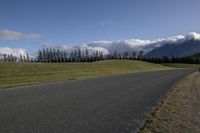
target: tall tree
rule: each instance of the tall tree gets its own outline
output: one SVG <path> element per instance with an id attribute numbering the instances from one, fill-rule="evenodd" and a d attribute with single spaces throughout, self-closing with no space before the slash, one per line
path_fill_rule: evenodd
<path id="1" fill-rule="evenodd" d="M 136 52 L 134 51 L 132 51 L 132 59 L 135 59 L 136 55 Z"/>
<path id="2" fill-rule="evenodd" d="M 49 61 L 52 62 L 53 62 L 53 51 L 50 47 L 49 54 Z"/>
<path id="3" fill-rule="evenodd" d="M 96 61 L 99 60 L 99 51 L 97 50 L 95 55 L 95 59 Z"/>
<path id="4" fill-rule="evenodd" d="M 117 56 L 117 51 L 115 49 L 113 56 L 114 60 L 115 59 L 119 58 Z"/>
<path id="5" fill-rule="evenodd" d="M 56 62 L 60 62 L 61 60 L 61 53 L 59 49 L 57 49 L 56 54 Z"/>
<path id="6" fill-rule="evenodd" d="M 7 55 L 5 54 L 3 54 L 3 61 L 7 61 Z"/>
<path id="7" fill-rule="evenodd" d="M 27 56 L 23 55 L 23 62 L 26 62 L 26 57 Z"/>
<path id="8" fill-rule="evenodd" d="M 85 51 L 85 56 L 87 62 L 89 59 L 89 53 L 87 48 Z"/>
<path id="9" fill-rule="evenodd" d="M 77 50 L 74 50 L 74 60 L 77 61 L 78 54 Z"/>
<path id="10" fill-rule="evenodd" d="M 128 59 L 128 56 L 129 54 L 127 50 L 126 52 L 124 52 L 123 58 L 126 59 Z"/>
<path id="11" fill-rule="evenodd" d="M 27 52 L 26 57 L 26 61 L 29 62 L 30 61 L 29 58 L 29 54 Z"/>
<path id="12" fill-rule="evenodd" d="M 64 51 L 64 62 L 67 62 L 67 53 L 68 52 Z"/>
<path id="13" fill-rule="evenodd" d="M 52 55 L 53 53 L 52 58 L 53 62 L 56 62 L 56 51 L 57 50 L 53 49 L 53 52 Z"/>
<path id="14" fill-rule="evenodd" d="M 79 48 L 78 51 L 77 55 L 78 57 L 77 56 L 79 62 L 81 59 L 81 50 Z"/>
<path id="15" fill-rule="evenodd" d="M 144 59 L 143 58 L 143 53 L 145 53 L 141 50 L 139 53 L 138 58 L 140 60 Z"/>
<path id="16" fill-rule="evenodd" d="M 42 51 L 39 49 L 37 56 L 37 60 L 40 62 L 42 62 L 43 58 L 42 60 L 43 55 L 42 57 Z"/>
<path id="17" fill-rule="evenodd" d="M 74 62 L 74 53 L 75 52 L 71 51 L 70 56 L 70 61 L 73 62 Z"/>
<path id="18" fill-rule="evenodd" d="M 103 61 L 103 51 L 100 51 L 99 57 L 101 61 L 102 59 Z"/>
<path id="19" fill-rule="evenodd" d="M 21 53 L 20 56 L 20 60 L 18 61 L 23 62 L 23 58 Z"/>
<path id="20" fill-rule="evenodd" d="M 42 62 L 46 62 L 46 60 L 47 62 L 46 53 L 45 49 L 42 49 Z"/>

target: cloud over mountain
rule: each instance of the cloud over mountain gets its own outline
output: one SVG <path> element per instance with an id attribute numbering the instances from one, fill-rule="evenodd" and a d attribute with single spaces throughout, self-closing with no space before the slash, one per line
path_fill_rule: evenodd
<path id="1" fill-rule="evenodd" d="M 25 55 L 27 53 L 26 49 L 22 48 L 16 48 L 4 47 L 0 47 L 0 55 L 2 56 L 4 54 L 9 54 L 10 55 L 11 54 L 15 56 L 19 57 L 20 54 Z"/>
<path id="2" fill-rule="evenodd" d="M 80 49 L 82 51 L 88 50 L 89 54 L 93 54 L 94 53 L 98 50 L 98 51 L 102 51 L 104 55 L 108 55 L 109 53 L 108 49 L 101 47 L 95 46 L 95 47 L 87 45 L 88 44 L 76 45 L 62 45 L 48 44 L 44 44 L 40 47 L 45 48 L 47 48 L 58 49 L 66 51 L 67 53 L 71 53 L 69 52 Z"/>
<path id="3" fill-rule="evenodd" d="M 160 47 L 154 49 L 149 52 L 145 55 L 147 57 L 162 58 L 163 56 L 168 57 L 181 57 L 190 56 L 194 54 L 200 53 L 200 34 L 196 33 L 193 32 L 185 36 L 182 36 L 180 35 L 169 39 L 169 41 L 165 41 L 164 45 Z"/>
<path id="4" fill-rule="evenodd" d="M 44 35 L 36 34 L 31 34 L 25 33 L 14 31 L 9 30 L 5 29 L 0 29 L 0 39 L 5 40 L 20 40 L 35 39 L 42 38 L 43 36 Z"/>
<path id="5" fill-rule="evenodd" d="M 115 50 L 118 53 L 122 54 L 126 51 L 130 52 L 134 51 L 137 53 L 141 50 L 143 50 L 145 54 L 156 48 L 158 48 L 167 44 L 176 45 L 177 45 L 189 40 L 195 40 L 200 41 L 200 34 L 199 34 L 195 32 L 192 32 L 186 35 L 179 35 L 171 37 L 164 39 L 150 40 L 132 39 L 117 41 L 96 41 L 88 43 L 86 43 L 78 45 L 67 45 L 49 44 L 45 44 L 41 45 L 41 48 L 49 48 L 60 49 L 65 51 L 69 53 L 72 51 L 79 49 L 80 49 L 85 52 L 86 48 L 89 52 L 89 54 L 93 54 L 94 53 L 98 50 L 98 51 L 102 51 L 104 55 L 113 54 Z M 26 49 L 22 48 L 16 48 L 4 47 L 0 47 L 0 53 L 1 55 L 5 53 L 8 54 L 12 54 L 16 56 L 27 53 Z M 31 57 L 35 58 L 37 51 L 34 52 L 36 53 L 30 53 Z"/>
<path id="6" fill-rule="evenodd" d="M 200 40 L 200 34 L 199 34 L 195 32 L 192 32 L 186 35 L 179 35 L 171 37 L 164 39 L 150 40 L 132 39 L 116 41 L 96 41 L 82 44 L 78 45 L 63 45 L 49 44 L 45 44 L 41 46 L 44 48 L 56 48 L 64 50 L 68 52 L 70 52 L 76 49 L 79 49 L 84 50 L 88 49 L 90 53 L 97 51 L 95 50 L 103 51 L 104 55 L 111 54 L 115 52 L 113 51 L 117 51 L 117 53 L 123 53 L 126 51 L 131 52 L 133 51 L 138 52 L 141 50 L 143 50 L 145 54 L 146 53 L 150 52 L 151 50 L 155 48 L 160 47 L 166 44 L 179 44 L 185 41 L 193 39 L 196 40 Z"/>

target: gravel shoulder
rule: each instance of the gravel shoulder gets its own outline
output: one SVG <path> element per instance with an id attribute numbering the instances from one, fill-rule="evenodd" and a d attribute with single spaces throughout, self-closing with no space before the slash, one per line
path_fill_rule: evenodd
<path id="1" fill-rule="evenodd" d="M 169 94 L 165 99 L 163 103 L 158 107 L 155 110 L 147 121 L 145 125 L 141 130 L 140 132 L 143 133 L 152 133 L 156 132 L 169 133 L 199 133 L 200 131 L 200 74 L 199 72 L 195 72 L 186 77 L 174 86 L 173 90 Z"/>

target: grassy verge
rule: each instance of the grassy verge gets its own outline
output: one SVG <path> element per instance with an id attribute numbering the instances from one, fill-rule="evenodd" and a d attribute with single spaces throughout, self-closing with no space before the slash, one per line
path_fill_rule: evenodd
<path id="1" fill-rule="evenodd" d="M 164 63 L 161 65 L 170 66 L 168 67 L 182 68 L 196 68 L 200 67 L 200 64 L 190 64 L 176 63 Z"/>
<path id="2" fill-rule="evenodd" d="M 199 133 L 200 131 L 200 73 L 196 72 L 188 76 L 183 80 L 177 84 L 171 93 L 167 96 L 162 105 L 155 110 L 152 114 L 150 118 L 146 123 L 144 127 L 140 132 L 143 133 L 155 133 L 153 132 L 160 133 Z"/>
<path id="3" fill-rule="evenodd" d="M 5 88 L 20 85 L 30 84 L 37 83 L 54 81 L 69 80 L 80 79 L 89 77 L 104 76 L 116 74 L 128 73 L 137 72 L 149 71 L 162 70 L 172 69 L 172 68 L 165 66 L 164 66 L 157 64 L 150 63 L 139 61 L 133 61 L 125 60 L 121 61 L 115 60 L 111 60 L 113 61 L 102 61 L 90 63 L 18 63 L 0 62 L 0 88 Z"/>

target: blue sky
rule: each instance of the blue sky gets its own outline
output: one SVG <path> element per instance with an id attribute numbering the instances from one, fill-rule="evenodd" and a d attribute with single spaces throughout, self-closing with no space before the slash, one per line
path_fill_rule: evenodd
<path id="1" fill-rule="evenodd" d="M 190 32 L 200 32 L 200 0 L 0 0 L 0 29 L 18 32 L 24 35 L 28 34 L 29 37 L 23 37 L 19 39 L 10 39 L 0 38 L 0 47 L 25 48 L 31 50 L 39 48 L 41 44 L 49 43 L 54 44 L 78 44 L 100 40 L 122 40 L 134 38 L 145 39 L 153 39 L 164 38 L 179 34 L 186 34 Z M 40 36 L 38 37 L 30 37 L 32 34 Z"/>

